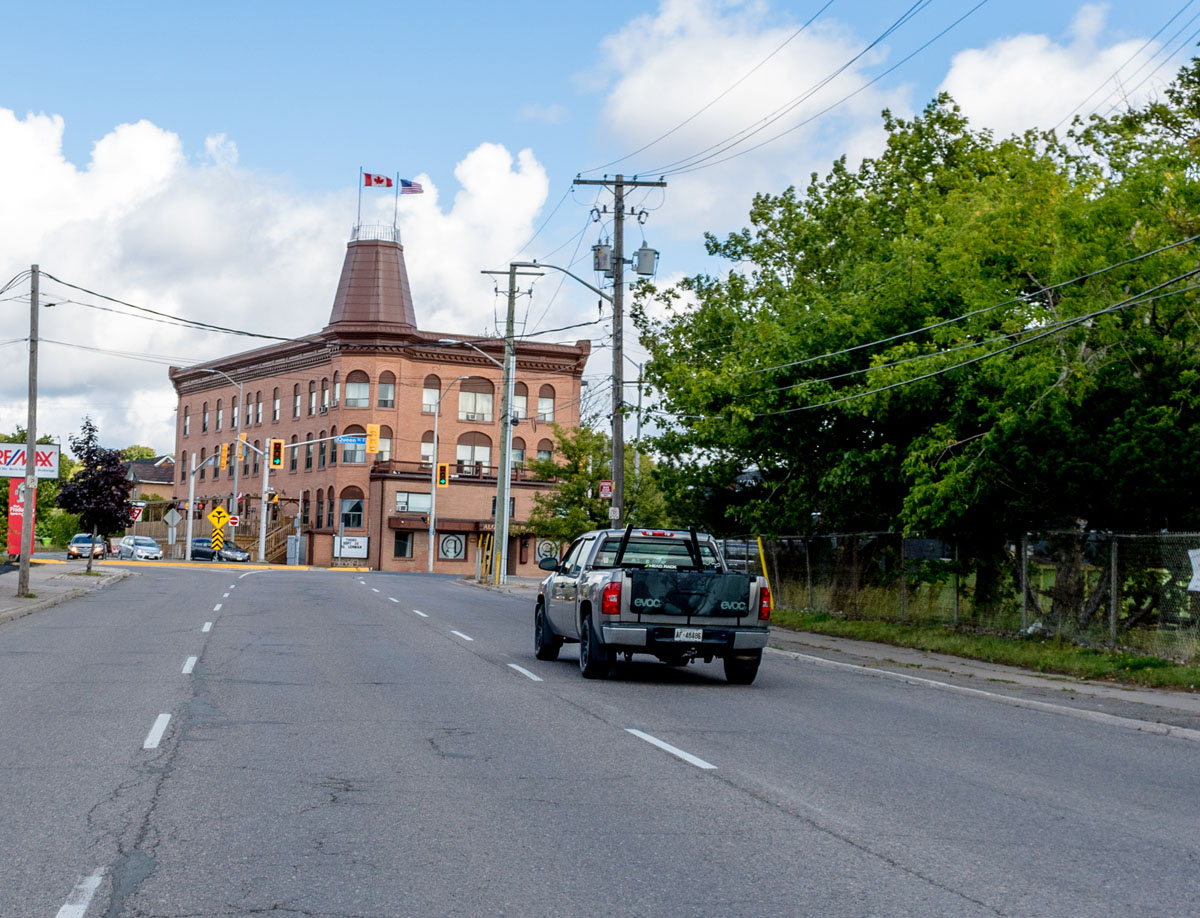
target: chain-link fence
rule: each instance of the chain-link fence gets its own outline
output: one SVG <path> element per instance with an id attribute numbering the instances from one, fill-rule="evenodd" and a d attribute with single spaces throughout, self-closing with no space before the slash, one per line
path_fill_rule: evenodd
<path id="1" fill-rule="evenodd" d="M 1125 647 L 1171 659 L 1190 661 L 1200 658 L 1200 533 L 1126 534 L 1054 531 L 1028 534 L 997 552 L 970 551 L 965 541 L 902 537 L 894 533 L 860 533 L 763 539 L 761 555 L 756 538 L 726 540 L 727 555 L 747 559 L 749 571 L 768 575 L 779 606 L 825 612 L 848 618 L 902 622 L 950 623 L 1006 633 L 1057 635 L 1087 644 Z"/>

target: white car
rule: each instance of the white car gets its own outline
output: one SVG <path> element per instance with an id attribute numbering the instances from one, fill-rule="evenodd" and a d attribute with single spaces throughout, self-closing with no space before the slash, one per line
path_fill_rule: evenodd
<path id="1" fill-rule="evenodd" d="M 154 539 L 144 536 L 126 536 L 121 540 L 118 552 L 118 559 L 149 560 L 162 560 L 163 556 L 162 549 Z"/>

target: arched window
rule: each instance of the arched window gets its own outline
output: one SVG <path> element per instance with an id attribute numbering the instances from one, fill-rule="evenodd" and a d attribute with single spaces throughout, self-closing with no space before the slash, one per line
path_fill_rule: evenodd
<path id="1" fill-rule="evenodd" d="M 189 470 L 188 465 L 188 454 L 186 450 L 181 451 L 181 464 L 180 481 L 186 483 Z"/>
<path id="2" fill-rule="evenodd" d="M 205 480 L 206 472 L 206 449 L 201 447 L 200 456 L 200 461 L 198 478 L 201 481 Z"/>
<path id="3" fill-rule="evenodd" d="M 425 468 L 429 468 L 433 460 L 433 441 L 434 435 L 432 430 L 428 430 L 423 433 L 420 448 L 420 458 L 422 463 Z"/>
<path id="4" fill-rule="evenodd" d="M 332 486 L 327 489 L 326 522 L 326 527 L 332 529 L 334 525 L 335 505 L 334 490 Z"/>
<path id="5" fill-rule="evenodd" d="M 341 388 L 340 373 L 336 370 L 333 375 L 333 384 L 332 405 L 335 406 L 339 405 L 341 398 Z"/>
<path id="6" fill-rule="evenodd" d="M 342 490 L 340 497 L 340 525 L 345 529 L 362 529 L 364 524 L 364 498 L 362 490 L 355 486 L 348 486 Z"/>
<path id="7" fill-rule="evenodd" d="M 246 393 L 245 398 L 244 425 L 248 427 L 253 424 L 253 393 Z"/>
<path id="8" fill-rule="evenodd" d="M 190 433 L 190 410 L 188 406 L 185 406 L 183 413 L 183 436 L 187 437 Z"/>
<path id="9" fill-rule="evenodd" d="M 317 528 L 322 528 L 324 524 L 324 493 L 323 489 L 318 489 L 316 493 L 315 524 Z"/>
<path id="10" fill-rule="evenodd" d="M 304 525 L 308 525 L 311 517 L 311 494 L 307 489 L 301 492 L 301 520 Z"/>
<path id="11" fill-rule="evenodd" d="M 377 397 L 377 407 L 382 408 L 395 408 L 395 390 L 396 378 L 394 374 L 389 371 L 384 371 L 379 377 Z"/>
<path id="12" fill-rule="evenodd" d="M 262 422 L 262 413 L 263 399 L 261 389 L 256 394 L 255 424 L 259 426 Z"/>
<path id="13" fill-rule="evenodd" d="M 322 378 L 321 385 L 321 400 L 320 404 L 322 413 L 328 410 L 330 398 L 329 379 L 327 378 Z"/>
<path id="14" fill-rule="evenodd" d="M 517 468 L 524 468 L 526 459 L 526 447 L 524 439 L 519 437 L 514 437 L 511 444 L 510 455 L 510 459 L 512 467 Z"/>
<path id="15" fill-rule="evenodd" d="M 305 471 L 312 470 L 313 466 L 314 453 L 313 434 L 310 432 L 305 434 L 305 440 L 308 441 L 305 446 Z"/>
<path id="16" fill-rule="evenodd" d="M 280 418 L 281 401 L 280 394 L 280 390 L 277 386 L 273 391 L 272 422 L 278 422 Z"/>
<path id="17" fill-rule="evenodd" d="M 231 428 L 237 430 L 239 426 L 240 406 L 237 398 L 231 398 Z"/>
<path id="18" fill-rule="evenodd" d="M 525 418 L 529 417 L 528 410 L 528 387 L 523 383 L 515 383 L 512 401 L 514 415 L 520 418 Z"/>
<path id="19" fill-rule="evenodd" d="M 209 423 L 209 404 L 206 400 L 202 406 L 202 423 L 201 432 L 204 433 L 208 431 Z"/>
<path id="20" fill-rule="evenodd" d="M 541 386 L 539 391 L 537 420 L 550 422 L 554 421 L 555 409 L 555 391 L 552 385 L 546 384 Z"/>
<path id="21" fill-rule="evenodd" d="M 366 449 L 365 444 L 347 443 L 343 445 L 342 462 L 349 464 L 360 464 L 366 462 Z M 345 428 L 345 435 L 350 436 L 365 437 L 366 431 L 362 426 L 354 425 Z M 349 398 L 349 388 L 351 383 L 347 380 L 347 398 Z"/>
<path id="22" fill-rule="evenodd" d="M 481 377 L 471 377 L 459 383 L 459 420 L 478 422 L 491 422 L 493 418 L 494 385 L 490 381 Z"/>
<path id="23" fill-rule="evenodd" d="M 299 418 L 301 415 L 301 393 L 300 386 L 298 383 L 293 386 L 293 418 Z"/>
<path id="24" fill-rule="evenodd" d="M 336 440 L 332 440 L 330 446 L 330 457 L 329 462 L 330 466 L 336 465 L 338 461 L 338 445 Z M 330 436 L 336 438 L 338 435 L 338 431 L 335 424 L 330 431 Z"/>
<path id="25" fill-rule="evenodd" d="M 360 370 L 355 370 L 348 374 L 346 381 L 345 406 L 349 408 L 366 408 L 370 406 L 370 385 L 369 378 L 366 373 Z"/>
<path id="26" fill-rule="evenodd" d="M 221 431 L 223 424 L 223 400 L 219 398 L 216 402 L 215 429 L 217 431 Z"/>
<path id="27" fill-rule="evenodd" d="M 460 436 L 457 442 L 456 449 L 457 470 L 459 474 L 481 476 L 487 473 L 490 469 L 491 439 L 479 431 L 468 431 Z"/>
<path id="28" fill-rule="evenodd" d="M 308 387 L 308 415 L 313 416 L 317 410 L 317 404 L 316 385 L 315 381 L 310 381 Z"/>
<path id="29" fill-rule="evenodd" d="M 321 430 L 318 435 L 319 442 L 318 445 L 318 462 L 317 469 L 323 469 L 326 467 L 327 447 L 326 434 L 326 430 Z"/>
<path id="30" fill-rule="evenodd" d="M 538 444 L 536 456 L 538 460 L 548 460 L 552 459 L 553 453 L 553 445 L 550 440 L 545 438 L 540 440 Z"/>
<path id="31" fill-rule="evenodd" d="M 376 454 L 375 459 L 380 462 L 389 461 L 391 457 L 393 431 L 389 425 L 381 425 L 380 429 L 379 444 L 379 448 Z"/>
<path id="32" fill-rule="evenodd" d="M 261 442 L 256 438 L 253 445 L 257 448 L 251 451 L 253 454 L 253 474 L 258 476 L 259 470 L 259 461 L 261 446 Z"/>
<path id="33" fill-rule="evenodd" d="M 292 447 L 290 450 L 290 459 L 289 472 L 296 472 L 298 465 L 298 455 L 299 449 L 295 445 L 298 441 L 298 435 L 292 434 L 291 441 Z"/>
<path id="34" fill-rule="evenodd" d="M 441 385 L 440 378 L 434 374 L 430 374 L 425 377 L 423 384 L 422 397 L 422 413 L 434 413 L 438 405 L 439 400 L 441 396 Z"/>

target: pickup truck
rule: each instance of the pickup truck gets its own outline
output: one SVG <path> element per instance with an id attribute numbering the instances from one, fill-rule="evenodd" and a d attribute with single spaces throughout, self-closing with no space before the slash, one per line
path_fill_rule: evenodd
<path id="1" fill-rule="evenodd" d="M 549 574 L 540 585 L 535 608 L 534 650 L 538 660 L 556 661 L 563 643 L 579 643 L 579 669 L 585 678 L 605 677 L 620 654 L 630 661 L 634 653 L 652 654 L 668 665 L 684 665 L 695 659 L 722 659 L 726 680 L 739 685 L 754 682 L 769 633 L 771 597 L 766 578 L 729 570 L 714 539 L 691 530 L 636 529 L 587 531 L 572 543 L 561 559 L 545 558 L 538 565 Z"/>

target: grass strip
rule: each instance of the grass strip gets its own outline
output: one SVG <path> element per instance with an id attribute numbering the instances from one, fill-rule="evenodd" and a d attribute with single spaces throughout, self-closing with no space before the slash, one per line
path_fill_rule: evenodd
<path id="1" fill-rule="evenodd" d="M 1149 687 L 1196 691 L 1200 683 L 1200 666 L 1180 664 L 1152 656 L 1082 647 L 1060 637 L 1012 637 L 976 632 L 961 626 L 934 624 L 912 624 L 867 620 L 850 620 L 823 613 L 777 609 L 772 612 L 773 623 L 788 629 L 881 643 L 1018 667 L 1038 672 L 1061 674 L 1089 680 L 1117 682 Z"/>

